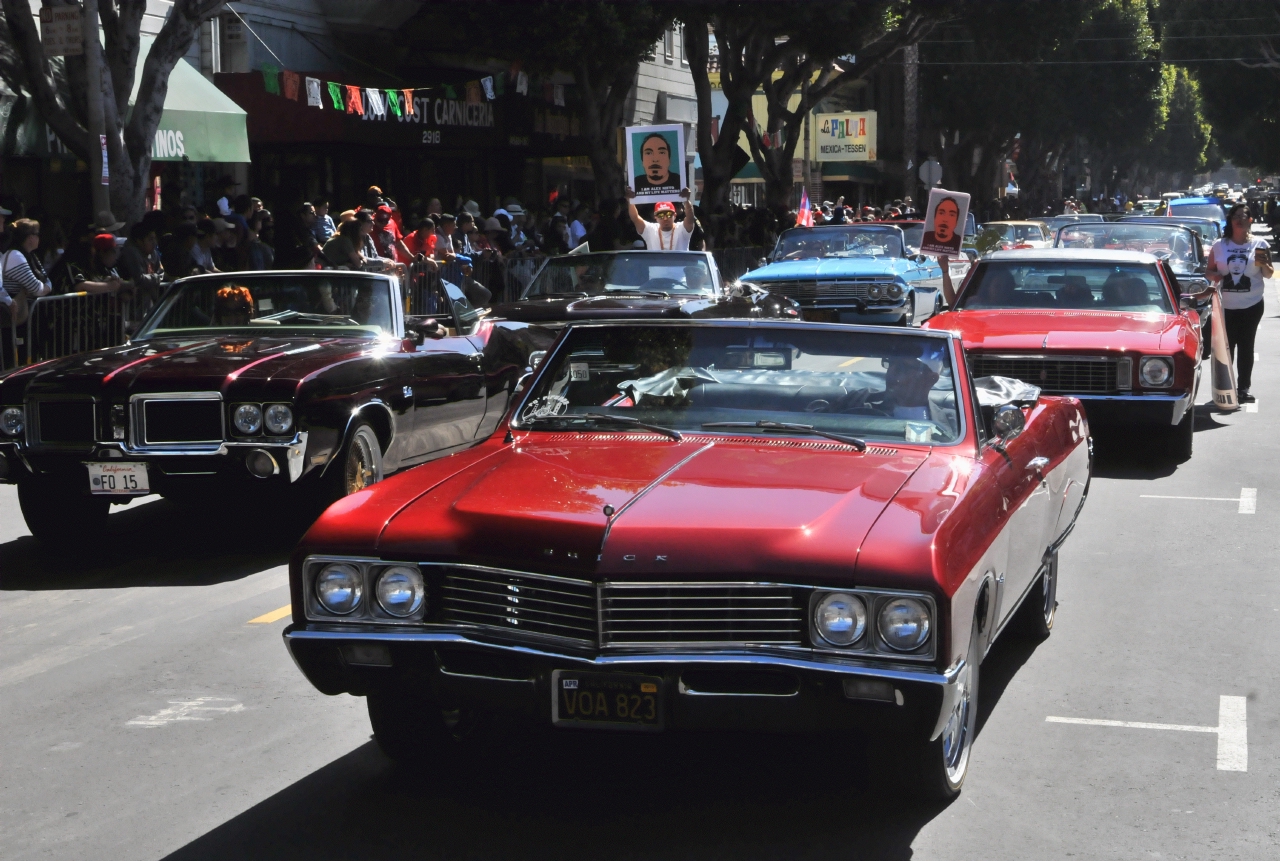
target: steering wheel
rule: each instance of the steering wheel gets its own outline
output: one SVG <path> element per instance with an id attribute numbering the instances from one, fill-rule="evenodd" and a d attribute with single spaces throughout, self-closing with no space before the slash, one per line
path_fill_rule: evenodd
<path id="1" fill-rule="evenodd" d="M 666 277 L 654 277 L 641 284 L 639 288 L 641 290 L 666 291 L 673 288 L 679 288 L 685 286 L 682 282 L 672 278 Z"/>

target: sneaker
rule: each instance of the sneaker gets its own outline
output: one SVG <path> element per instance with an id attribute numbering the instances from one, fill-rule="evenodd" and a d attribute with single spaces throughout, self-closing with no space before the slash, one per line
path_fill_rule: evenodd
<path id="1" fill-rule="evenodd" d="M 1241 403 L 1256 403 L 1256 398 L 1250 394 L 1248 389 L 1240 389 L 1238 392 L 1238 401 Z"/>

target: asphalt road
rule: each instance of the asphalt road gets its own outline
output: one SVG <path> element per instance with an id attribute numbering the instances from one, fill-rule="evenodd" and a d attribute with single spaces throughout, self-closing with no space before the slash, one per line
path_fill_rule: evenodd
<path id="1" fill-rule="evenodd" d="M 362 699 L 317 695 L 293 666 L 280 640 L 284 618 L 269 621 L 288 601 L 284 563 L 295 535 L 277 526 L 271 510 L 253 511 L 238 519 L 152 500 L 113 513 L 113 537 L 82 561 L 59 560 L 38 553 L 23 526 L 12 487 L 0 491 L 0 859 L 556 858 L 1129 859 L 1259 859 L 1280 857 L 1280 684 L 1280 590 L 1273 577 L 1280 525 L 1280 296 L 1272 285 L 1258 346 L 1257 410 L 1225 416 L 1199 407 L 1193 460 L 1176 467 L 1143 457 L 1143 439 L 1103 440 L 1089 501 L 1061 557 L 1060 607 L 1053 636 L 1035 648 L 1005 642 L 983 663 L 981 727 L 964 793 L 948 806 L 914 806 L 888 798 L 848 740 L 776 736 L 493 734 L 461 761 L 411 775 L 394 771 L 371 742 Z"/>

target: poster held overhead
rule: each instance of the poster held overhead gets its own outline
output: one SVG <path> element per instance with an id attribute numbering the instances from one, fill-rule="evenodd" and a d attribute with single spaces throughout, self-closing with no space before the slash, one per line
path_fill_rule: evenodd
<path id="1" fill-rule="evenodd" d="M 1232 412 L 1239 409 L 1235 376 L 1225 325 L 1224 313 L 1219 292 L 1215 290 L 1211 298 L 1211 324 L 1212 358 L 1211 364 L 1214 404 L 1217 409 L 1224 412 Z"/>
<path id="2" fill-rule="evenodd" d="M 962 255 L 963 226 L 966 222 L 970 201 L 970 195 L 933 187 L 930 191 L 927 207 L 921 253 L 929 255 L 957 257 Z"/>
<path id="3" fill-rule="evenodd" d="M 681 124 L 627 127 L 625 133 L 628 183 L 635 192 L 635 204 L 681 201 L 680 192 L 686 182 L 680 174 L 684 163 L 684 129 Z"/>

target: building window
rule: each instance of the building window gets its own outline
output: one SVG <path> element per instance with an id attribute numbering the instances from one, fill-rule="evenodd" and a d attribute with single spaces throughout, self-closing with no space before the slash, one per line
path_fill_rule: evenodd
<path id="1" fill-rule="evenodd" d="M 664 55 L 666 62 L 671 63 L 674 58 L 674 26 L 668 28 L 664 34 Z"/>
<path id="2" fill-rule="evenodd" d="M 682 66 L 688 67 L 689 63 L 685 38 L 686 35 L 685 28 L 682 24 L 680 30 L 680 56 Z"/>

